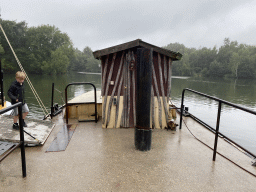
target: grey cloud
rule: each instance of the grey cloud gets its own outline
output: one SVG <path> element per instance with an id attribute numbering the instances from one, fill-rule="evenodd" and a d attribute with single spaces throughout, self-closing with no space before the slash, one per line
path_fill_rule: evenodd
<path id="1" fill-rule="evenodd" d="M 57 0 L 53 1 L 49 0 L 38 1 L 30 0 L 25 1 L 11 0 L 7 2 L 0 2 L 3 19 L 14 20 L 20 21 L 25 20 L 29 26 L 35 26 L 43 24 L 47 24 L 54 25 L 62 31 L 67 33 L 73 41 L 75 47 L 82 49 L 86 46 L 90 46 L 94 50 L 103 48 L 139 38 L 149 42 L 158 46 L 163 46 L 172 42 L 178 42 L 182 43 L 186 46 L 195 47 L 203 46 L 212 47 L 216 44 L 222 44 L 223 39 L 229 35 L 239 41 L 239 39 L 256 44 L 252 34 L 249 30 L 250 26 L 244 30 L 245 36 L 242 31 L 232 31 L 232 24 L 225 20 L 227 14 L 233 10 L 248 3 L 256 7 L 255 1 L 249 0 L 213 0 L 184 0 L 180 1 L 166 0 L 155 1 L 135 0 L 84 1 L 76 0 L 71 1 L 65 0 Z"/>

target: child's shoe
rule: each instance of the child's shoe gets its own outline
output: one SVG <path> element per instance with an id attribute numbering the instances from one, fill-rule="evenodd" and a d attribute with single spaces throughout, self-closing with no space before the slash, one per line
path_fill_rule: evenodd
<path id="1" fill-rule="evenodd" d="M 14 123 L 13 125 L 13 129 L 18 130 L 19 130 L 19 126 L 18 123 Z"/>
<path id="2" fill-rule="evenodd" d="M 23 127 L 27 127 L 27 125 L 24 120 L 23 118 Z"/>

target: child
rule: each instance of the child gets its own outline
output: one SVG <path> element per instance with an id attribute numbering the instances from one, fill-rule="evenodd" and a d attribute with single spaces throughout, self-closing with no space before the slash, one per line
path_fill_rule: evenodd
<path id="1" fill-rule="evenodd" d="M 14 104 L 18 102 L 22 102 L 22 110 L 23 126 L 26 127 L 28 127 L 27 126 L 24 120 L 27 115 L 29 111 L 27 104 L 25 103 L 24 92 L 24 81 L 26 76 L 24 72 L 18 71 L 16 74 L 16 81 L 12 82 L 12 83 L 8 91 L 8 95 L 11 100 L 11 103 Z M 14 109 L 14 120 L 13 129 L 19 130 L 19 126 L 17 122 L 18 120 L 18 107 Z"/>

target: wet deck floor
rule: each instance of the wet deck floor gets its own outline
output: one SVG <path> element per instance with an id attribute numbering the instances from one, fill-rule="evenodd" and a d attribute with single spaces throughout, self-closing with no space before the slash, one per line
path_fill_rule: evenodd
<path id="1" fill-rule="evenodd" d="M 152 149 L 147 152 L 143 152 L 135 150 L 134 143 L 134 129 L 101 129 L 101 122 L 96 123 L 79 123 L 66 150 L 62 152 L 58 152 L 44 153 L 56 136 L 61 126 L 62 121 L 58 120 L 54 129 L 47 141 L 43 146 L 26 148 L 27 174 L 27 178 L 22 178 L 21 168 L 20 151 L 16 150 L 0 164 L 0 191 L 84 191 L 198 191 L 255 191 L 256 185 L 256 178 L 242 170 L 217 154 L 216 162 L 212 162 L 212 151 L 196 140 L 188 131 L 184 126 L 182 130 L 173 131 L 159 130 L 153 130 L 152 145 Z M 248 167 L 252 172 L 256 173 L 255 168 L 251 166 L 250 159 L 232 147 L 220 143 L 218 147 L 223 152 L 231 152 L 230 157 Z M 192 121 L 187 120 L 188 126 L 192 125 L 198 128 L 191 130 L 213 147 L 212 133 L 206 130 L 198 129 L 201 127 Z M 226 147 L 230 147 L 229 151 Z"/>
<path id="2" fill-rule="evenodd" d="M 24 127 L 24 135 L 25 143 L 31 145 L 43 145 L 47 139 L 54 127 L 54 123 L 48 120 L 40 120 L 28 118 L 26 118 L 27 127 Z M 13 122 L 13 117 L 8 115 L 0 115 L 0 141 L 19 142 L 20 138 L 19 134 L 19 130 L 15 130 L 12 128 Z"/>

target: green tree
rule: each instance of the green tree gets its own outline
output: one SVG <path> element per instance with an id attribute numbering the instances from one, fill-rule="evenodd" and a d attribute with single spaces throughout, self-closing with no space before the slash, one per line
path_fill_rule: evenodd
<path id="1" fill-rule="evenodd" d="M 93 57 L 93 53 L 90 47 L 88 47 L 88 46 L 83 49 L 83 54 L 88 58 Z"/>
<path id="2" fill-rule="evenodd" d="M 51 58 L 48 62 L 44 61 L 43 62 L 41 67 L 44 72 L 48 74 L 59 74 L 66 73 L 69 62 L 69 60 L 68 56 L 67 56 L 62 48 L 63 47 L 61 47 L 56 50 L 51 52 Z"/>
<path id="3" fill-rule="evenodd" d="M 238 54 L 239 53 L 233 52 L 230 60 L 229 66 L 231 70 L 232 74 L 232 76 L 236 77 L 237 79 L 238 75 L 238 68 L 241 62 L 240 63 L 240 58 Z"/>
<path id="4" fill-rule="evenodd" d="M 100 63 L 99 61 L 92 57 L 91 57 L 87 59 L 87 65 L 86 67 L 88 72 L 101 72 Z"/>
<path id="5" fill-rule="evenodd" d="M 25 43 L 26 45 L 26 39 L 27 25 L 24 21 L 17 23 L 16 21 L 12 21 L 4 20 L 0 19 L 0 22 L 4 30 L 6 35 L 14 50 L 17 56 L 22 64 L 26 64 L 27 53 Z M 4 48 L 4 52 L 5 53 L 1 54 L 1 58 L 3 61 L 3 69 L 7 72 L 11 72 L 19 70 L 19 68 L 14 56 L 11 50 L 7 41 L 4 36 L 4 35 L 1 30 L 0 35 L 0 40 L 3 50 Z"/>
<path id="6" fill-rule="evenodd" d="M 76 71 L 86 71 L 86 65 L 87 61 L 86 56 L 82 53 L 84 52 L 82 52 L 76 48 L 74 51 L 74 54 L 72 58 L 69 66 L 69 70 Z"/>
<path id="7" fill-rule="evenodd" d="M 254 61 L 255 55 L 254 53 L 254 57 L 253 57 L 252 53 L 251 53 L 249 48 L 247 47 L 248 48 L 244 48 L 238 51 L 239 58 L 238 56 L 240 63 L 237 70 L 237 77 L 240 78 L 255 78 L 255 60 Z"/>
<path id="8" fill-rule="evenodd" d="M 214 61 L 210 63 L 209 70 L 206 71 L 208 72 L 204 71 L 203 76 L 207 76 L 218 77 L 222 77 L 226 74 L 224 74 L 223 65 L 219 62 L 215 60 Z"/>
<path id="9" fill-rule="evenodd" d="M 213 49 L 204 47 L 199 49 L 191 48 L 187 48 L 182 44 L 176 43 L 170 44 L 164 47 L 165 48 L 177 52 L 182 52 L 183 56 L 181 61 L 175 62 L 173 64 L 173 75 L 189 75 L 221 77 L 228 76 L 226 77 L 245 78 L 256 78 L 256 47 L 244 44 L 240 44 L 236 41 L 232 41 L 228 38 L 225 38 L 221 47 L 217 50 L 216 46 L 212 48 Z"/>
<path id="10" fill-rule="evenodd" d="M 189 49 L 184 46 L 186 45 L 180 44 L 177 42 L 175 43 L 171 43 L 166 46 L 162 47 L 165 49 L 166 49 L 176 52 L 181 52 L 179 53 L 183 54 L 188 51 L 186 50 Z"/>
<path id="11" fill-rule="evenodd" d="M 0 43 L 0 55 L 3 55 L 4 53 L 4 49 Z"/>
<path id="12" fill-rule="evenodd" d="M 55 60 L 54 56 L 58 57 L 55 59 L 58 60 L 60 55 L 66 55 L 65 59 L 67 59 L 63 64 L 63 70 L 66 71 L 67 67 L 66 63 L 70 64 L 69 63 L 73 55 L 73 50 L 72 43 L 70 39 L 66 33 L 62 33 L 59 29 L 54 26 L 45 25 L 41 25 L 41 26 L 29 28 L 27 34 L 27 40 L 28 38 L 27 44 L 29 53 L 33 55 L 29 59 L 30 69 L 29 67 L 30 72 L 44 73 L 42 72 L 50 68 L 55 65 L 50 62 Z M 56 73 L 62 73 L 62 70 L 58 69 L 54 70 Z M 40 65 L 43 64 L 43 66 Z"/>
<path id="13" fill-rule="evenodd" d="M 88 46 L 84 48 L 82 52 L 80 50 L 76 49 L 75 48 L 75 53 L 73 59 L 72 57 L 71 63 L 69 67 L 70 70 L 77 71 L 95 72 L 100 72 L 101 70 L 100 65 L 100 61 L 96 59 L 93 57 L 93 53 L 90 47 L 88 47 Z"/>

